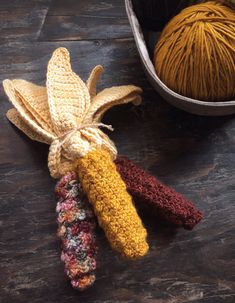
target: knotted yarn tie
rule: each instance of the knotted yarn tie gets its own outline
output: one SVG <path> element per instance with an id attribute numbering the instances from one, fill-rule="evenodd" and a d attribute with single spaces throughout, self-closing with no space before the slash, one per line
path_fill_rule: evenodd
<path id="1" fill-rule="evenodd" d="M 78 131 L 79 131 L 86 128 L 97 128 L 101 127 L 109 129 L 111 131 L 113 131 L 114 130 L 112 126 L 113 125 L 108 125 L 100 122 L 100 123 L 83 124 L 83 125 L 76 127 L 63 134 L 62 135 L 55 138 L 55 140 L 59 140 L 59 147 L 61 147 L 72 135 Z"/>
<path id="2" fill-rule="evenodd" d="M 48 158 L 48 165 L 50 172 L 53 177 L 58 178 L 60 175 L 59 168 L 61 161 L 61 148 L 71 137 L 74 134 L 78 131 L 88 128 L 97 128 L 97 129 L 101 127 L 106 128 L 112 131 L 114 130 L 112 126 L 113 125 L 109 125 L 99 122 L 100 123 L 95 123 L 85 124 L 78 126 L 70 130 L 59 136 L 55 137 L 50 146 L 50 148 Z"/>

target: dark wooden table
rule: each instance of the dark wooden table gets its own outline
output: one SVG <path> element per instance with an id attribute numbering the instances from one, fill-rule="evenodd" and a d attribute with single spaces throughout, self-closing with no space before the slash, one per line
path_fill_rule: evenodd
<path id="1" fill-rule="evenodd" d="M 0 215 L 1 236 L 0 241 L 0 303 L 32 302 L 49 303 L 75 302 L 84 303 L 96 302 L 117 303 L 170 303 L 195 302 L 206 303 L 235 303 L 235 248 L 234 244 L 235 220 L 235 122 L 234 117 L 212 118 L 195 116 L 176 109 L 164 102 L 151 88 L 142 70 L 125 12 L 124 0 L 10 0 L 0 0 L 1 43 L 0 54 L 0 73 L 1 81 L 6 78 L 21 78 L 38 83 L 45 83 L 46 65 L 53 50 L 61 45 L 67 47 L 71 53 L 74 70 L 85 79 L 93 66 L 102 63 L 106 71 L 102 78 L 100 87 L 132 83 L 141 86 L 144 90 L 144 103 L 139 107 L 125 106 L 111 110 L 105 117 L 105 122 L 112 123 L 116 130 L 112 135 L 121 153 L 140 163 L 165 183 L 172 186 L 194 201 L 198 207 L 204 211 L 205 218 L 193 231 L 175 230 L 171 227 L 160 223 L 144 214 L 142 216 L 149 233 L 150 252 L 144 259 L 134 262 L 128 262 L 121 259 L 109 248 L 102 231 L 98 231 L 98 239 L 101 245 L 98 263 L 97 280 L 93 288 L 83 293 L 79 293 L 72 289 L 64 276 L 56 230 L 55 198 L 53 193 L 54 181 L 50 178 L 47 166 L 47 157 L 48 147 L 31 141 L 8 122 L 4 114 L 10 106 L 1 87 L 0 184 L 1 188 Z"/>

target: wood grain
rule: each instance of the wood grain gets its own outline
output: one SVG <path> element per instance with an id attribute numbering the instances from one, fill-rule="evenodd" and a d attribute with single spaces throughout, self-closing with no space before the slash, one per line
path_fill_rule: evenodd
<path id="1" fill-rule="evenodd" d="M 0 3 L 0 33 L 1 41 L 18 40 L 36 40 L 38 37 L 48 11 L 51 0 L 34 0 L 30 1 L 26 0 L 15 0 L 11 1 L 3 0 Z"/>
<path id="2" fill-rule="evenodd" d="M 40 38 L 42 40 L 53 41 L 60 40 L 79 40 L 104 39 L 123 38 L 130 37 L 131 33 L 128 21 L 125 15 L 125 6 L 123 0 L 111 1 L 113 0 L 98 1 L 94 0 L 82 1 L 67 0 L 65 6 L 63 0 L 54 0 L 48 13 Z"/>
<path id="3" fill-rule="evenodd" d="M 53 190 L 55 182 L 50 178 L 46 163 L 48 147 L 31 141 L 17 130 L 7 121 L 5 114 L 10 105 L 1 87 L 0 118 L 1 129 L 0 142 L 0 268 L 0 303 L 19 303 L 23 302 L 42 303 L 87 302 L 104 303 L 233 303 L 235 299 L 235 266 L 234 225 L 235 209 L 234 205 L 235 191 L 235 117 L 212 118 L 195 116 L 176 109 L 167 104 L 154 92 L 144 75 L 132 37 L 104 40 L 97 31 L 95 40 L 66 41 L 60 42 L 47 37 L 43 27 L 45 41 L 36 37 L 42 26 L 41 22 L 32 34 L 28 34 L 30 29 L 26 26 L 25 36 L 20 37 L 14 28 L 15 34 L 2 42 L 0 52 L 0 80 L 7 78 L 22 78 L 39 83 L 45 83 L 46 65 L 52 51 L 59 46 L 65 46 L 70 50 L 74 69 L 85 79 L 93 65 L 103 64 L 106 70 L 101 80 L 100 87 L 131 83 L 139 85 L 144 89 L 143 104 L 138 107 L 126 106 L 113 109 L 104 118 L 104 122 L 113 124 L 115 131 L 111 135 L 117 144 L 119 151 L 142 165 L 163 181 L 192 199 L 205 214 L 205 218 L 193 231 L 175 230 L 169 226 L 161 224 L 147 214 L 140 214 L 149 232 L 150 253 L 144 259 L 134 262 L 128 262 L 122 259 L 111 250 L 101 230 L 97 230 L 100 249 L 96 285 L 84 293 L 75 292 L 66 281 L 59 255 L 59 242 L 56 236 L 55 200 Z M 87 1 L 66 1 L 65 11 L 68 15 L 76 7 L 94 13 L 93 19 L 112 14 L 118 14 L 123 19 L 127 18 L 120 8 L 121 1 L 109 1 L 112 5 L 112 10 L 98 10 L 97 6 L 103 6 L 103 1 L 93 1 L 94 12 Z M 40 9 L 40 5 L 49 7 L 49 2 L 41 1 L 8 1 L 3 8 L 8 10 L 9 18 L 14 19 L 14 9 Z M 61 14 L 63 1 L 54 2 L 49 11 L 51 15 Z M 52 33 L 58 26 L 53 26 Z"/>

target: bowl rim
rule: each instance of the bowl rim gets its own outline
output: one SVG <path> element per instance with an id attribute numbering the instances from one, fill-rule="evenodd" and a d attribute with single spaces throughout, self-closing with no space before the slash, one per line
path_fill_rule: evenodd
<path id="1" fill-rule="evenodd" d="M 132 1 L 130 0 L 125 0 L 125 3 L 127 14 L 132 31 L 136 44 L 137 49 L 145 68 L 147 69 L 147 71 L 151 77 L 160 87 L 164 92 L 168 94 L 182 102 L 182 101 L 188 104 L 188 103 L 195 104 L 208 107 L 226 107 L 235 105 L 235 100 L 225 101 L 204 101 L 195 99 L 188 97 L 182 95 L 177 93 L 171 89 L 165 84 L 163 83 L 156 73 L 152 62 L 149 55 L 149 52 L 147 51 L 147 55 L 152 66 L 152 68 L 149 67 L 149 62 L 148 62 L 143 54 L 142 50 L 140 49 L 139 40 L 137 36 L 137 31 L 141 35 L 143 40 L 144 40 L 142 30 L 137 17 L 133 9 Z M 145 44 L 145 48 L 147 49 L 146 46 Z"/>

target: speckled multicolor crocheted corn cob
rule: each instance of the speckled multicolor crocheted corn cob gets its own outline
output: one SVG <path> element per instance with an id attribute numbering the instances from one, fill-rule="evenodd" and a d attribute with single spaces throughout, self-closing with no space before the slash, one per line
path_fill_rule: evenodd
<path id="1" fill-rule="evenodd" d="M 113 163 L 117 153 L 116 149 L 112 141 L 101 131 L 99 127 L 110 127 L 100 122 L 104 113 L 114 105 L 140 101 L 141 88 L 133 86 L 122 86 L 105 89 L 96 95 L 96 83 L 103 69 L 98 65 L 92 72 L 86 84 L 71 69 L 69 53 L 65 48 L 58 48 L 53 54 L 48 65 L 46 89 L 23 80 L 4 80 L 4 88 L 15 109 L 8 111 L 8 119 L 22 130 L 32 139 L 49 144 L 50 148 L 48 159 L 48 165 L 52 177 L 59 178 L 69 171 L 77 171 L 82 185 L 91 203 L 98 218 L 99 223 L 103 229 L 112 247 L 122 254 L 126 258 L 133 259 L 141 257 L 147 253 L 148 247 L 146 240 L 146 232 L 123 182 Z"/>
<path id="2" fill-rule="evenodd" d="M 87 198 L 82 189 L 75 172 L 70 172 L 63 176 L 57 184 L 55 190 L 58 200 L 56 210 L 58 214 L 58 236 L 61 238 L 62 246 L 61 260 L 65 263 L 65 272 L 71 281 L 71 284 L 74 288 L 82 291 L 91 286 L 95 280 L 96 261 L 97 247 L 94 230 L 96 226 L 96 221 L 94 213 L 90 204 L 87 199 Z"/>

